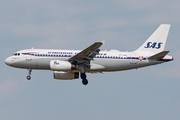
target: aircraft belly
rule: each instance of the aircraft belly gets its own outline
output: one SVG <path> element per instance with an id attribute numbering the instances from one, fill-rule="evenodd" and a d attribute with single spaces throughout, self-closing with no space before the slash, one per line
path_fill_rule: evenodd
<path id="1" fill-rule="evenodd" d="M 124 60 L 110 59 L 112 60 L 108 59 L 102 59 L 98 60 L 93 61 L 97 64 L 99 64 L 105 67 L 106 68 L 102 71 L 117 71 L 123 69 L 124 69 L 128 66 L 126 65 L 130 65 L 130 61 L 128 60 Z"/>
<path id="2" fill-rule="evenodd" d="M 102 60 L 95 60 L 94 63 L 104 66 L 106 68 L 102 71 L 119 71 L 123 70 L 134 69 L 138 68 L 157 64 L 161 63 L 156 61 L 142 60 L 144 61 L 137 60 L 135 63 L 135 64 L 130 63 L 133 61 L 131 60 L 126 60 L 128 59 L 124 60 L 123 59 L 119 60 L 115 59 L 108 60 L 110 59 L 102 59 L 104 60 L 100 59 Z"/>

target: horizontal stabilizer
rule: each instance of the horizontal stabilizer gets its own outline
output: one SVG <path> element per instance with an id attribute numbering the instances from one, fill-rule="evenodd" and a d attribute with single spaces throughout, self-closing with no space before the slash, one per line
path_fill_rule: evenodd
<path id="1" fill-rule="evenodd" d="M 156 54 L 152 56 L 148 57 L 148 59 L 160 59 L 167 55 L 169 52 L 170 51 L 163 51 L 161 52 Z"/>

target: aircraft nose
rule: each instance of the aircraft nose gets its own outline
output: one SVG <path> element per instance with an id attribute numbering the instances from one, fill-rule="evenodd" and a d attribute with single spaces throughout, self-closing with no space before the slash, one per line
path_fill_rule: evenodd
<path id="1" fill-rule="evenodd" d="M 5 64 L 10 65 L 11 61 L 9 57 L 5 59 Z"/>

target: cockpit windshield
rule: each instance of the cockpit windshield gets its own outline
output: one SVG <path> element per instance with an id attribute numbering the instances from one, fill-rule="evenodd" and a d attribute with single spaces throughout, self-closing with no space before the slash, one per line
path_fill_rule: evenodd
<path id="1" fill-rule="evenodd" d="M 20 53 L 14 53 L 16 54 L 12 54 L 15 56 L 20 56 Z"/>

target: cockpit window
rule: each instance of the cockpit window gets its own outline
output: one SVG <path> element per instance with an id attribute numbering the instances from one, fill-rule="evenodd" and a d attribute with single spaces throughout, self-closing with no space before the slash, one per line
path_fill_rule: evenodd
<path id="1" fill-rule="evenodd" d="M 16 54 L 12 54 L 15 56 L 17 56 L 17 53 L 14 53 Z"/>
<path id="2" fill-rule="evenodd" d="M 16 54 L 12 54 L 15 56 L 20 56 L 20 53 L 14 53 Z"/>

